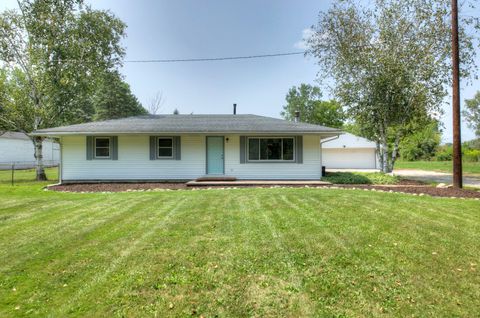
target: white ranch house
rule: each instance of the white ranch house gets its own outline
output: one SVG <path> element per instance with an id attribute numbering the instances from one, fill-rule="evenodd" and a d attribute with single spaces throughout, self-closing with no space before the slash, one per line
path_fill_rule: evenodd
<path id="1" fill-rule="evenodd" d="M 196 179 L 202 177 L 231 177 L 248 180 L 320 180 L 322 175 L 322 141 L 338 137 L 343 132 L 333 128 L 254 115 L 237 115 L 148 115 L 38 130 L 33 135 L 59 138 L 61 147 L 60 179 L 64 183 L 110 181 L 182 181 Z"/>

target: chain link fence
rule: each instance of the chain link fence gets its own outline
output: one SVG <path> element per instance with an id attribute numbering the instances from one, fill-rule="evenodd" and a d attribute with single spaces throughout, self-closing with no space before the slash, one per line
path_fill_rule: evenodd
<path id="1" fill-rule="evenodd" d="M 15 181 L 15 172 L 18 170 L 22 170 L 31 169 L 35 168 L 36 164 L 36 161 L 13 161 L 11 162 L 0 162 L 0 170 L 2 171 L 6 171 L 10 170 L 10 180 L 12 185 L 14 185 Z M 58 160 L 44 160 L 43 163 L 44 163 L 44 167 L 57 167 L 59 164 Z"/>

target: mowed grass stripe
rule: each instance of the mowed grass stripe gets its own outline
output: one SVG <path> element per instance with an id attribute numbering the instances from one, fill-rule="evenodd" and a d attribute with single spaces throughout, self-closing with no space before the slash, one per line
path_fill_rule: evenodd
<path id="1" fill-rule="evenodd" d="M 7 210 L 10 215 L 16 215 L 17 211 L 24 211 L 19 219 L 12 219 L 5 222 L 0 228 L 0 235 L 6 235 L 6 231 L 18 232 L 20 230 L 28 228 L 32 223 L 38 226 L 46 224 L 48 227 L 53 217 L 63 218 L 65 214 L 75 216 L 78 214 L 70 214 L 71 211 L 76 211 L 80 208 L 87 206 L 91 206 L 95 209 L 101 208 L 103 199 L 100 197 L 95 197 L 83 199 L 78 198 L 77 200 L 58 200 L 54 197 L 51 197 L 47 200 L 43 200 L 39 202 L 29 201 L 24 206 L 10 208 Z"/>
<path id="2" fill-rule="evenodd" d="M 65 213 L 65 209 L 75 211 L 81 206 L 66 206 L 55 209 L 50 213 L 44 213 L 49 216 L 44 220 L 41 221 L 48 225 L 41 232 L 35 227 L 25 227 L 29 231 L 20 230 L 16 233 L 14 229 L 10 231 L 16 234 L 2 233 L 5 237 L 9 237 L 12 239 L 4 242 L 2 251 L 6 253 L 5 257 L 15 260 L 9 264 L 13 266 L 19 263 L 42 258 L 62 250 L 68 251 L 86 243 L 84 239 L 88 239 L 88 235 L 95 235 L 97 239 L 102 237 L 96 234 L 103 231 L 103 235 L 109 235 L 108 229 L 116 228 L 119 223 L 126 223 L 123 221 L 139 217 L 131 210 L 138 206 L 142 205 L 145 199 L 141 200 L 133 201 L 126 205 L 126 200 L 121 200 L 115 204 L 110 204 L 107 208 L 103 205 L 97 206 L 75 213 Z M 29 249 L 20 252 L 18 248 L 24 245 Z M 18 240 L 14 239 L 18 236 Z"/>
<path id="3" fill-rule="evenodd" d="M 288 246 L 291 255 L 296 255 L 295 265 L 303 274 L 303 284 L 305 290 L 318 292 L 319 297 L 311 297 L 315 307 L 315 312 L 321 312 L 325 315 L 334 315 L 323 302 L 325 294 L 336 293 L 339 297 L 330 301 L 342 308 L 344 300 L 357 304 L 363 311 L 346 311 L 342 314 L 357 316 L 362 316 L 364 312 L 375 312 L 379 309 L 372 305 L 371 297 L 358 289 L 353 293 L 345 293 L 345 286 L 351 286 L 354 280 L 349 273 L 345 274 L 344 270 L 357 265 L 345 260 L 354 257 L 351 253 L 352 246 L 349 241 L 345 241 L 345 234 L 338 230 L 331 220 L 333 212 L 322 209 L 325 201 L 324 197 L 316 197 L 321 193 L 315 192 L 311 196 L 299 198 L 293 195 L 282 195 L 281 200 L 289 207 L 288 214 L 277 212 L 278 218 L 285 222 L 284 227 L 289 235 L 285 241 Z M 290 229 L 297 227 L 308 229 L 310 224 L 318 229 L 312 233 L 322 233 L 322 236 L 312 235 L 306 235 L 299 231 L 291 231 Z M 317 277 L 325 277 L 329 279 L 319 285 L 312 282 L 310 278 L 313 273 Z M 304 245 L 314 245 L 317 249 L 307 249 Z M 305 206 L 307 201 L 313 201 L 317 203 Z M 301 201 L 306 208 L 301 208 L 302 204 L 295 203 Z M 324 222 L 317 222 L 318 218 Z M 309 234 L 313 231 L 304 231 Z M 314 212 L 315 216 L 310 215 Z"/>
<path id="4" fill-rule="evenodd" d="M 291 293 L 291 302 L 289 305 L 295 309 L 298 315 L 307 316 L 311 316 L 313 313 L 313 304 L 305 290 L 301 273 L 299 272 L 303 269 L 298 268 L 292 256 L 296 254 L 293 247 L 288 243 L 284 235 L 288 233 L 288 229 L 291 225 L 283 216 L 285 213 L 280 212 L 277 210 L 260 205 L 257 200 L 258 209 L 262 209 L 264 220 L 267 225 L 273 240 L 272 243 L 283 257 L 279 262 L 285 266 L 284 275 L 281 275 L 287 277 L 286 282 L 290 286 L 283 286 L 283 288 L 287 288 Z M 272 202 L 275 206 L 278 202 L 278 196 L 273 198 Z M 297 240 L 294 245 L 300 244 L 301 240 Z"/>
<path id="5" fill-rule="evenodd" d="M 113 314 L 123 316 L 133 316 L 132 309 L 135 305 L 122 299 L 141 299 L 148 303 L 154 302 L 147 309 L 152 314 L 156 312 L 163 316 L 169 313 L 173 316 L 180 314 L 174 309 L 169 311 L 169 303 L 175 304 L 187 298 L 193 309 L 202 312 L 218 306 L 222 301 L 223 284 L 224 274 L 228 274 L 228 250 L 232 247 L 230 235 L 222 229 L 224 224 L 223 207 L 228 207 L 230 201 L 211 193 L 208 198 L 199 202 L 190 200 L 189 215 L 182 215 L 181 221 L 169 223 L 165 229 L 170 235 L 159 233 L 151 238 L 142 248 L 135 251 L 127 261 L 127 266 L 114 273 L 119 282 L 119 286 L 112 288 L 108 296 L 112 300 L 104 310 Z M 190 309 L 183 309 L 180 313 L 184 315 L 191 315 Z M 212 311 L 217 313 L 225 312 L 219 309 Z M 139 280 L 144 282 L 138 287 Z M 212 211 L 212 206 L 217 208 Z"/>
<path id="6" fill-rule="evenodd" d="M 115 272 L 140 246 L 160 229 L 164 227 L 165 223 L 169 222 L 173 215 L 177 215 L 186 201 L 183 200 L 170 205 L 163 206 L 161 210 L 154 212 L 156 213 L 155 222 L 144 222 L 149 224 L 145 227 L 143 227 L 141 232 L 137 232 L 140 236 L 136 237 L 129 232 L 129 236 L 132 237 L 122 248 L 119 252 L 116 257 L 110 259 L 110 262 L 106 268 L 92 276 L 88 281 L 84 281 L 83 286 L 76 290 L 74 295 L 70 297 L 68 302 L 64 303 L 59 309 L 57 313 L 60 316 L 70 313 L 75 312 L 76 309 L 84 309 L 77 303 L 83 298 L 91 298 L 90 292 L 98 286 L 104 285 L 105 282 L 113 272 Z"/>
<path id="7" fill-rule="evenodd" d="M 45 255 L 23 262 L 29 264 L 32 268 L 32 276 L 27 279 L 28 286 L 17 285 L 18 290 L 29 291 L 25 296 L 29 302 L 43 302 L 60 294 L 64 294 L 69 291 L 74 290 L 84 285 L 85 280 L 104 270 L 108 267 L 112 258 L 119 254 L 135 235 L 141 235 L 146 216 L 153 213 L 146 209 L 135 211 L 125 206 L 114 214 L 117 219 L 113 222 L 104 223 L 101 227 L 95 226 L 95 230 L 87 229 L 86 235 L 81 230 L 73 235 L 66 237 L 59 242 L 51 242 L 58 245 L 51 248 L 44 248 Z M 160 213 L 167 212 L 177 201 L 172 201 L 167 204 L 163 204 Z M 18 269 L 11 273 L 10 277 L 20 279 L 24 278 L 22 271 Z M 140 206 L 152 201 L 153 197 L 144 197 L 134 205 Z M 51 260 L 46 267 L 44 263 L 35 261 L 44 259 Z M 47 294 L 37 294 L 35 290 L 49 290 Z M 65 283 L 67 288 L 62 288 Z M 77 275 L 78 271 L 82 275 Z M 38 281 L 41 276 L 42 280 Z"/>

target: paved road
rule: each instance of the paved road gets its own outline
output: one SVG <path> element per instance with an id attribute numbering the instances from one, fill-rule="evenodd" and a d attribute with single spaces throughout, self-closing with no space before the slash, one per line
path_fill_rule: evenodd
<path id="1" fill-rule="evenodd" d="M 402 169 L 400 170 L 394 170 L 394 174 L 400 176 L 410 179 L 415 180 L 430 182 L 435 182 L 448 184 L 452 184 L 453 180 L 452 179 L 452 174 L 448 173 L 436 172 L 434 171 L 418 170 Z M 463 180 L 464 186 L 476 187 L 480 188 L 480 177 L 470 176 L 464 176 Z"/>

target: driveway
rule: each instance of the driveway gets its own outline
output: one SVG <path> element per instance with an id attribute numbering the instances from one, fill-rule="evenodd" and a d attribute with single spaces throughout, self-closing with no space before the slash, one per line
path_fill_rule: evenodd
<path id="1" fill-rule="evenodd" d="M 398 170 L 394 170 L 393 174 L 409 179 L 416 180 L 428 182 L 434 182 L 439 183 L 452 184 L 453 181 L 452 174 L 450 173 L 437 172 L 433 171 L 406 169 L 400 169 Z M 470 176 L 463 176 L 463 182 L 464 186 L 468 186 L 473 187 L 480 188 L 480 177 Z"/>

